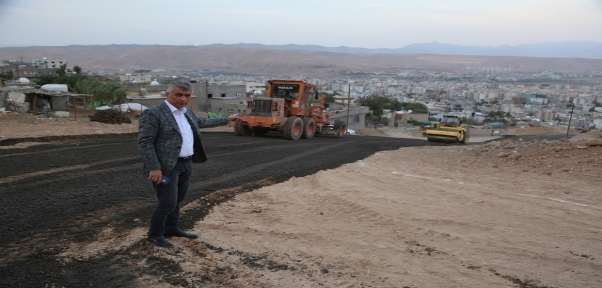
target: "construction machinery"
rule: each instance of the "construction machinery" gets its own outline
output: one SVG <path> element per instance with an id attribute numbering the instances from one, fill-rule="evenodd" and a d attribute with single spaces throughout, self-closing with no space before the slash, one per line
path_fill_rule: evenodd
<path id="1" fill-rule="evenodd" d="M 253 99 L 250 113 L 241 116 L 234 124 L 235 133 L 240 136 L 264 136 L 271 131 L 277 131 L 283 134 L 285 139 L 294 140 L 301 138 L 309 139 L 318 134 L 328 134 L 340 137 L 346 133 L 346 122 L 338 120 L 331 123 L 327 113 L 323 95 L 319 95 L 315 85 L 303 81 L 287 80 L 269 80 L 266 85 L 265 96 Z"/>
<path id="2" fill-rule="evenodd" d="M 443 117 L 440 121 L 436 122 L 431 122 L 429 127 L 426 128 L 423 132 L 429 142 L 453 143 L 457 143 L 466 144 L 469 140 L 469 130 L 468 126 L 463 123 L 463 116 L 455 115 L 443 115 Z"/>

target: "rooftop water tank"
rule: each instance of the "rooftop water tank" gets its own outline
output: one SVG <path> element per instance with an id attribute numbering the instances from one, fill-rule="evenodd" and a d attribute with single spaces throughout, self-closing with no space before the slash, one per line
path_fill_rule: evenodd
<path id="1" fill-rule="evenodd" d="M 67 84 L 47 84 L 41 86 L 41 89 L 46 90 L 55 91 L 68 92 L 68 89 Z"/>

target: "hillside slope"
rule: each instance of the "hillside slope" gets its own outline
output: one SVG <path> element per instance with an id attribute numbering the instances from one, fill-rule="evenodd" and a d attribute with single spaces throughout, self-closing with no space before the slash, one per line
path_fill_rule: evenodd
<path id="1" fill-rule="evenodd" d="M 411 55 L 393 54 L 364 54 L 339 53 L 320 51 L 292 51 L 246 48 L 239 48 L 233 45 L 180 46 L 142 45 L 95 45 L 89 46 L 74 45 L 55 47 L 10 47 L 0 48 L 0 60 L 21 59 L 62 58 L 68 60 L 68 67 L 78 65 L 86 70 L 97 71 L 129 71 L 137 69 L 161 69 L 176 71 L 198 71 L 260 75 L 273 75 L 295 77 L 329 77 L 340 76 L 349 71 L 376 71 L 391 72 L 408 69 L 438 71 L 454 71 L 466 66 L 487 68 L 498 67 L 514 68 L 519 73 L 531 73 L 546 70 L 569 73 L 600 70 L 602 60 L 591 59 L 484 56 L 477 56 L 418 54 Z"/>

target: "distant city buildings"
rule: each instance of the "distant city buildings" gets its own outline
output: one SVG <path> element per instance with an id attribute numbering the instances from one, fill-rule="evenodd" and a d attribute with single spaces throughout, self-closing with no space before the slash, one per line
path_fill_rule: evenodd
<path id="1" fill-rule="evenodd" d="M 527 72 L 521 67 L 493 67 L 461 66 L 455 71 L 400 70 L 396 72 L 372 71 L 349 71 L 341 74 L 339 79 L 304 78 L 300 79 L 317 85 L 319 90 L 337 94 L 341 97 L 357 100 L 362 97 L 375 94 L 389 97 L 401 102 L 418 102 L 427 105 L 431 114 L 438 114 L 453 111 L 462 111 L 468 115 L 485 115 L 491 111 L 501 111 L 510 117 L 535 119 L 544 122 L 562 123 L 571 116 L 567 104 L 575 105 L 575 117 L 598 126 L 602 123 L 602 77 L 602 71 L 584 71 L 580 73 L 564 73 L 552 71 Z M 141 97 L 148 95 L 158 95 L 168 82 L 180 78 L 189 80 L 195 84 L 195 92 L 202 110 L 221 112 L 245 112 L 250 98 L 263 96 L 266 81 L 270 79 L 289 79 L 285 76 L 255 76 L 227 74 L 207 70 L 187 71 L 178 71 L 162 69 L 133 70 L 129 74 L 126 69 L 113 69 L 121 73 L 106 71 L 92 71 L 84 72 L 92 76 L 103 77 L 103 81 L 114 81 L 128 88 L 128 96 Z M 66 59 L 51 58 L 53 59 L 3 60 L 0 66 L 0 75 L 7 85 L 19 85 L 28 81 L 32 82 L 41 75 L 55 72 L 57 68 L 68 63 Z"/>
<path id="2" fill-rule="evenodd" d="M 123 82 L 136 83 L 150 83 L 153 81 L 153 77 L 150 75 L 139 74 L 139 75 L 133 74 L 135 75 L 130 74 L 126 74 L 124 75 L 120 75 L 119 77 L 119 81 Z"/>

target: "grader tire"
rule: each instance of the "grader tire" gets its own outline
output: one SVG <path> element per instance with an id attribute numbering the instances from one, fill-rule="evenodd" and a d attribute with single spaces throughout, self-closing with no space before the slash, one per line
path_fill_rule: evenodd
<path id="1" fill-rule="evenodd" d="M 336 120 L 334 125 L 335 135 L 338 138 L 342 137 L 346 132 L 346 122 L 344 121 Z"/>
<path id="2" fill-rule="evenodd" d="M 314 120 L 312 119 L 314 118 L 304 118 L 303 121 L 303 131 L 301 137 L 301 138 L 306 139 L 312 139 L 316 131 L 316 125 Z"/>
<path id="3" fill-rule="evenodd" d="M 287 119 L 284 125 L 283 134 L 284 132 L 284 138 L 288 140 L 298 140 L 301 136 L 303 132 L 303 123 L 302 119 L 295 116 L 287 118 Z"/>
<path id="4" fill-rule="evenodd" d="M 245 126 L 242 120 L 238 119 L 237 119 L 234 125 L 234 130 L 237 136 L 249 136 L 252 134 L 252 130 Z"/>

